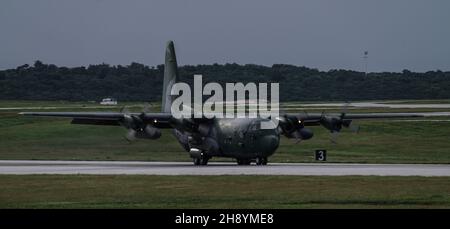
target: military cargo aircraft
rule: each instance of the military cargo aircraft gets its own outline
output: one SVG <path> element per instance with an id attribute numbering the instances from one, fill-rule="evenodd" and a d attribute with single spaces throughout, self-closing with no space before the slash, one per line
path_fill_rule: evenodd
<path id="1" fill-rule="evenodd" d="M 301 141 L 313 138 L 313 132 L 305 126 L 321 125 L 333 133 L 338 133 L 344 127 L 351 127 L 352 120 L 361 119 L 397 118 L 416 117 L 424 117 L 419 114 L 398 114 L 394 113 L 374 114 L 348 114 L 344 112 L 337 114 L 312 113 L 292 114 L 287 113 L 279 115 L 276 127 L 271 129 L 262 129 L 260 123 L 268 119 L 258 118 L 198 118 L 192 117 L 174 118 L 171 112 L 171 105 L 173 97 L 170 93 L 170 89 L 177 81 L 178 76 L 177 63 L 173 41 L 168 41 L 166 48 L 163 94 L 162 99 L 162 111 L 158 113 L 143 112 L 139 113 L 121 112 L 24 112 L 19 114 L 30 116 L 44 116 L 72 118 L 71 124 L 104 125 L 122 126 L 128 129 L 127 139 L 158 139 L 161 135 L 160 129 L 172 129 L 174 135 L 181 145 L 189 154 L 195 165 L 207 165 L 209 159 L 213 157 L 226 157 L 235 158 L 238 165 L 248 165 L 254 162 L 258 165 L 266 165 L 270 156 L 274 154 L 279 145 L 281 135 Z"/>

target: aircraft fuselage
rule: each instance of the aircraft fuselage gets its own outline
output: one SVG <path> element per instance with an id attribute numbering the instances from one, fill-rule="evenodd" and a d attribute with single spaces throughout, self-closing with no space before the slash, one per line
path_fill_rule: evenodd
<path id="1" fill-rule="evenodd" d="M 174 128 L 176 137 L 186 151 L 190 152 L 192 148 L 198 149 L 203 153 L 209 157 L 217 156 L 226 157 L 231 157 L 239 159 L 245 159 L 266 158 L 272 155 L 279 146 L 280 136 L 278 129 L 260 129 L 263 119 L 257 118 L 240 118 L 230 119 L 224 118 L 222 119 L 214 119 L 211 123 L 205 124 L 205 130 L 200 130 L 200 136 L 193 135 L 179 128 Z M 197 155 L 190 155 L 194 157 Z"/>

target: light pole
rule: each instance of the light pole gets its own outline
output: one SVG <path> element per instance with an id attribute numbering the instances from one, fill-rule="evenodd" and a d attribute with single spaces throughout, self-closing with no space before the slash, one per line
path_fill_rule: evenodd
<path id="1" fill-rule="evenodd" d="M 363 59 L 364 57 L 365 71 L 364 69 L 365 73 L 365 76 L 367 76 L 367 72 L 368 60 L 368 51 L 364 51 L 364 54 Z"/>

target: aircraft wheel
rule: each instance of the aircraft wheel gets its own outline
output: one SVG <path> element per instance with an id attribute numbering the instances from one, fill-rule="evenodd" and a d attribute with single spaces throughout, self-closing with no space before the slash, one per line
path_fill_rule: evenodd
<path id="1" fill-rule="evenodd" d="M 199 158 L 193 158 L 193 161 L 194 165 L 207 165 L 209 158 L 207 157 L 201 157 Z"/>
<path id="2" fill-rule="evenodd" d="M 200 165 L 201 163 L 201 159 L 199 158 L 193 158 L 193 161 L 194 165 Z"/>
<path id="3" fill-rule="evenodd" d="M 256 165 L 262 165 L 263 163 L 263 158 L 259 157 L 257 157 L 256 160 Z"/>
<path id="4" fill-rule="evenodd" d="M 267 157 L 263 157 L 262 160 L 262 165 L 267 165 L 268 161 L 268 158 Z"/>
<path id="5" fill-rule="evenodd" d="M 201 157 L 203 158 L 200 158 L 200 165 L 207 165 L 209 158 L 205 157 Z"/>
<path id="6" fill-rule="evenodd" d="M 267 157 L 257 157 L 256 160 L 256 165 L 267 165 L 268 160 Z"/>

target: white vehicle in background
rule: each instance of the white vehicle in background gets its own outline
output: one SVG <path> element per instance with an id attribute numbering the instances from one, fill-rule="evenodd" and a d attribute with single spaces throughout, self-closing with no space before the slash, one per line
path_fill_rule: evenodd
<path id="1" fill-rule="evenodd" d="M 102 105 L 117 105 L 117 100 L 112 98 L 105 98 L 99 103 Z"/>

